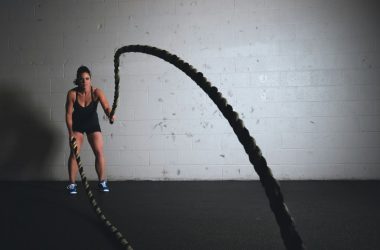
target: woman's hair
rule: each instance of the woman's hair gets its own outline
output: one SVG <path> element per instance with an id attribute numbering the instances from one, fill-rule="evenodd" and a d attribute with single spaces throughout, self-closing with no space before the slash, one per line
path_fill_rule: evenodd
<path id="1" fill-rule="evenodd" d="M 79 67 L 77 71 L 76 78 L 74 81 L 75 86 L 76 85 L 79 85 L 82 80 L 81 75 L 84 73 L 88 73 L 90 76 L 91 78 L 91 73 L 88 67 L 82 65 L 82 66 Z"/>

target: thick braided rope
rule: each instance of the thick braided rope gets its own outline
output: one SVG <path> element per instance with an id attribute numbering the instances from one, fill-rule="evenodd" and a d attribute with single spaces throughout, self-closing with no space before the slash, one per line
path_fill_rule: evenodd
<path id="1" fill-rule="evenodd" d="M 211 99 L 217 106 L 221 112 L 230 124 L 249 157 L 249 159 L 258 175 L 268 197 L 270 205 L 280 229 L 284 244 L 287 249 L 305 249 L 302 240 L 295 228 L 295 225 L 286 205 L 278 183 L 273 176 L 269 167 L 265 159 L 262 155 L 260 148 L 256 144 L 255 139 L 251 137 L 249 132 L 245 127 L 237 112 L 234 111 L 232 107 L 214 85 L 213 87 L 210 82 L 199 72 L 189 64 L 178 57 L 164 50 L 150 46 L 136 45 L 128 45 L 117 50 L 114 56 L 114 63 L 115 85 L 114 100 L 110 117 L 114 115 L 117 105 L 119 94 L 119 84 L 120 80 L 119 71 L 119 59 L 121 54 L 131 52 L 138 52 L 152 55 L 160 58 L 172 64 L 182 71 L 197 83 L 197 84 Z"/>
<path id="2" fill-rule="evenodd" d="M 70 141 L 71 147 L 74 153 L 80 174 L 83 186 L 85 187 L 86 193 L 93 208 L 98 217 L 103 223 L 103 224 L 116 238 L 119 242 L 122 248 L 125 249 L 131 250 L 133 249 L 129 243 L 119 231 L 105 216 L 96 201 L 92 192 L 89 184 L 85 175 L 81 162 L 80 156 L 78 152 L 78 149 L 75 137 L 72 137 Z"/>

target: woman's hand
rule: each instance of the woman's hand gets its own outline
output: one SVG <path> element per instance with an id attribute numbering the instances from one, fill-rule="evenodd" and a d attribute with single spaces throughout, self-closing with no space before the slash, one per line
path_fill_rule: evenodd
<path id="1" fill-rule="evenodd" d="M 69 137 L 70 142 L 74 136 L 74 132 L 71 130 L 68 131 Z"/>
<path id="2" fill-rule="evenodd" d="M 106 110 L 106 115 L 108 119 L 111 124 L 115 121 L 116 118 L 114 114 L 111 116 L 111 109 L 110 108 Z"/>
<path id="3" fill-rule="evenodd" d="M 111 123 L 113 123 L 114 122 L 116 118 L 114 114 L 111 118 L 110 116 L 108 117 Z"/>

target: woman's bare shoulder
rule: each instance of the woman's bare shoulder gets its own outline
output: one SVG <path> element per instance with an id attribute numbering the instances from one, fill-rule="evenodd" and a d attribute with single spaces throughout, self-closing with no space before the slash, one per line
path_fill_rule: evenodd
<path id="1" fill-rule="evenodd" d="M 93 87 L 93 90 L 96 97 L 98 97 L 104 95 L 104 94 L 103 90 L 99 88 Z"/>
<path id="2" fill-rule="evenodd" d="M 76 94 L 76 89 L 78 88 L 75 87 L 71 89 L 70 89 L 67 94 L 68 97 L 74 97 Z"/>
<path id="3" fill-rule="evenodd" d="M 75 87 L 71 89 L 67 92 L 70 93 L 75 93 L 77 91 L 77 87 Z"/>

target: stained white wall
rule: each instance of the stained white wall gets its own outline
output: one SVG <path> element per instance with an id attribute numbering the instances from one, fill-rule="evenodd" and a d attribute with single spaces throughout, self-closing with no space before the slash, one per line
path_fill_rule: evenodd
<path id="1" fill-rule="evenodd" d="M 13 161 L 2 167 L 1 179 L 67 179 L 68 140 L 64 118 L 64 104 L 67 91 L 72 88 L 76 70 L 82 64 L 89 66 L 93 73 L 93 85 L 106 91 L 109 101 L 113 102 L 113 56 L 116 49 L 124 45 L 143 44 L 159 47 L 177 55 L 197 68 L 219 89 L 238 113 L 262 150 L 275 177 L 279 179 L 380 179 L 380 87 L 378 9 L 374 1 L 272 0 L 85 0 L 2 0 L 0 6 L 0 82 L 3 89 L 9 90 L 9 85 L 18 101 L 9 106 L 9 102 L 1 100 L 1 112 L 8 113 L 16 106 L 22 115 L 27 112 L 36 118 L 29 123 L 47 126 L 54 135 L 54 143 L 50 144 L 43 171 L 36 162 L 30 167 L 29 158 L 45 152 L 44 142 L 34 144 L 36 131 L 28 122 L 15 118 L 1 121 L 2 137 L 14 138 L 19 130 L 29 131 L 12 143 L 9 139 L 1 141 L 1 159 L 8 159 L 11 149 L 18 152 L 22 162 Z M 200 179 L 254 179 L 258 178 L 227 122 L 206 95 L 182 72 L 157 58 L 141 54 L 129 54 L 121 58 L 121 99 L 117 113 L 118 121 L 112 126 L 102 119 L 101 123 L 105 142 L 105 152 L 109 179 L 162 179 L 177 180 Z M 81 155 L 89 178 L 95 178 L 94 157 L 86 141 Z M 30 146 L 17 148 L 17 142 Z M 39 138 L 46 138 L 45 134 L 39 130 Z"/>

